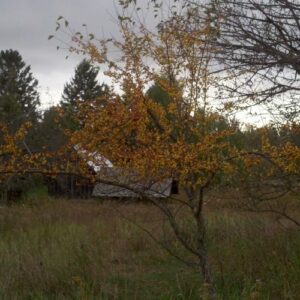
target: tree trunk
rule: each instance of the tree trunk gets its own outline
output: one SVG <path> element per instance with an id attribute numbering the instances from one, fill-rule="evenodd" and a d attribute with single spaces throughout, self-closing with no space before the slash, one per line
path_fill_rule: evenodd
<path id="1" fill-rule="evenodd" d="M 199 257 L 200 267 L 203 278 L 204 283 L 203 284 L 202 296 L 206 299 L 213 300 L 217 299 L 217 297 L 213 279 L 211 272 L 211 269 L 209 264 L 208 259 L 205 253 L 203 253 L 203 256 Z M 202 251 L 200 252 L 203 252 L 203 248 Z"/>
<path id="2" fill-rule="evenodd" d="M 197 203 L 197 207 L 194 215 L 196 220 L 198 233 L 198 243 L 199 259 L 199 263 L 204 282 L 203 289 L 206 296 L 204 299 L 212 300 L 217 299 L 216 292 L 212 275 L 211 268 L 209 262 L 207 253 L 206 236 L 206 226 L 203 214 L 203 208 L 204 188 L 201 188 L 199 192 L 198 202 Z"/>

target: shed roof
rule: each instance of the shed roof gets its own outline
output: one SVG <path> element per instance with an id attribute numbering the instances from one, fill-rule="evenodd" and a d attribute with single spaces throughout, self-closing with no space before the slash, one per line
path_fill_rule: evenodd
<path id="1" fill-rule="evenodd" d="M 140 178 L 132 172 L 122 173 L 119 169 L 113 168 L 106 168 L 103 172 L 110 181 L 116 184 L 108 184 L 99 182 L 94 187 L 92 195 L 98 197 L 113 197 L 138 198 L 142 195 L 154 197 L 159 198 L 165 198 L 170 196 L 171 194 L 172 179 L 168 178 L 160 181 L 155 181 L 150 178 Z M 125 189 L 123 186 L 129 186 Z M 122 187 L 117 185 L 122 185 Z"/>

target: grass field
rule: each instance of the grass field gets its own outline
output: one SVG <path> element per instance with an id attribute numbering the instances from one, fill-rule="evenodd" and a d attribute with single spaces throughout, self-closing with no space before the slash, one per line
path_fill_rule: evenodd
<path id="1" fill-rule="evenodd" d="M 161 215 L 150 205 L 140 204 L 101 203 L 94 201 L 80 201 L 50 200 L 38 205 L 19 205 L 0 208 L 0 299 L 200 299 L 203 294 L 200 275 L 197 271 L 187 267 L 164 251 L 142 231 L 133 224 L 122 218 L 115 208 L 125 216 L 144 226 L 161 238 L 163 223 Z M 212 264 L 219 297 L 226 300 L 255 299 L 300 299 L 300 235 L 299 228 L 284 228 L 275 219 L 270 217 L 215 209 L 207 212 L 210 260 Z M 176 241 L 172 241 L 174 248 L 179 247 Z"/>

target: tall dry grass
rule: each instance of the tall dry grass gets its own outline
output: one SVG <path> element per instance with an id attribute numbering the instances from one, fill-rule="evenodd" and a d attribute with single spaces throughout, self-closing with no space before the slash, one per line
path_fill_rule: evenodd
<path id="1" fill-rule="evenodd" d="M 150 237 L 132 223 L 124 219 L 121 215 L 145 227 L 160 239 L 169 232 L 161 215 L 154 207 L 146 204 L 124 204 L 112 202 L 48 200 L 37 206 L 24 206 L 1 207 L 0 212 L 0 299 L 199 299 L 201 292 L 200 275 L 194 270 L 188 268 L 162 250 Z M 210 259 L 212 263 L 220 299 L 299 299 L 300 291 L 300 237 L 298 229 L 282 227 L 274 218 L 246 213 L 238 213 L 227 210 L 208 210 L 208 230 Z M 182 255 L 188 256 L 170 235 L 170 243 Z"/>

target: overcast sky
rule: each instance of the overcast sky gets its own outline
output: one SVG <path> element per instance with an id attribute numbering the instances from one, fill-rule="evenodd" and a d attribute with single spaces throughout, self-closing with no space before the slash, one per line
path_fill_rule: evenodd
<path id="1" fill-rule="evenodd" d="M 68 53 L 66 50 L 56 50 L 56 46 L 60 44 L 56 39 L 48 40 L 48 36 L 55 33 L 56 21 L 59 16 L 63 16 L 69 21 L 70 27 L 76 31 L 83 30 L 82 24 L 87 24 L 89 32 L 95 33 L 98 38 L 116 36 L 118 35 L 118 31 L 116 19 L 118 4 L 118 0 L 0 0 L 0 50 L 12 49 L 18 50 L 27 64 L 31 65 L 33 74 L 39 82 L 39 89 L 41 96 L 42 108 L 59 103 L 64 84 L 71 79 L 74 74 L 75 67 L 83 57 L 72 54 L 68 60 L 64 59 Z M 139 5 L 146 4 L 147 0 L 140 0 Z M 105 80 L 104 76 L 99 76 L 99 82 Z"/>
<path id="2" fill-rule="evenodd" d="M 56 19 L 60 16 L 64 16 L 76 31 L 82 29 L 81 24 L 87 24 L 89 32 L 93 32 L 99 37 L 108 36 L 117 34 L 117 28 L 115 20 L 116 14 L 117 0 L 0 0 L 0 50 L 12 49 L 18 50 L 27 64 L 31 65 L 32 71 L 35 77 L 39 82 L 42 103 L 43 107 L 59 102 L 64 84 L 73 76 L 75 67 L 82 58 L 74 54 L 67 61 L 65 58 L 68 53 L 62 50 L 57 51 L 56 47 L 60 42 L 53 40 L 48 41 L 48 36 L 55 32 Z"/>

